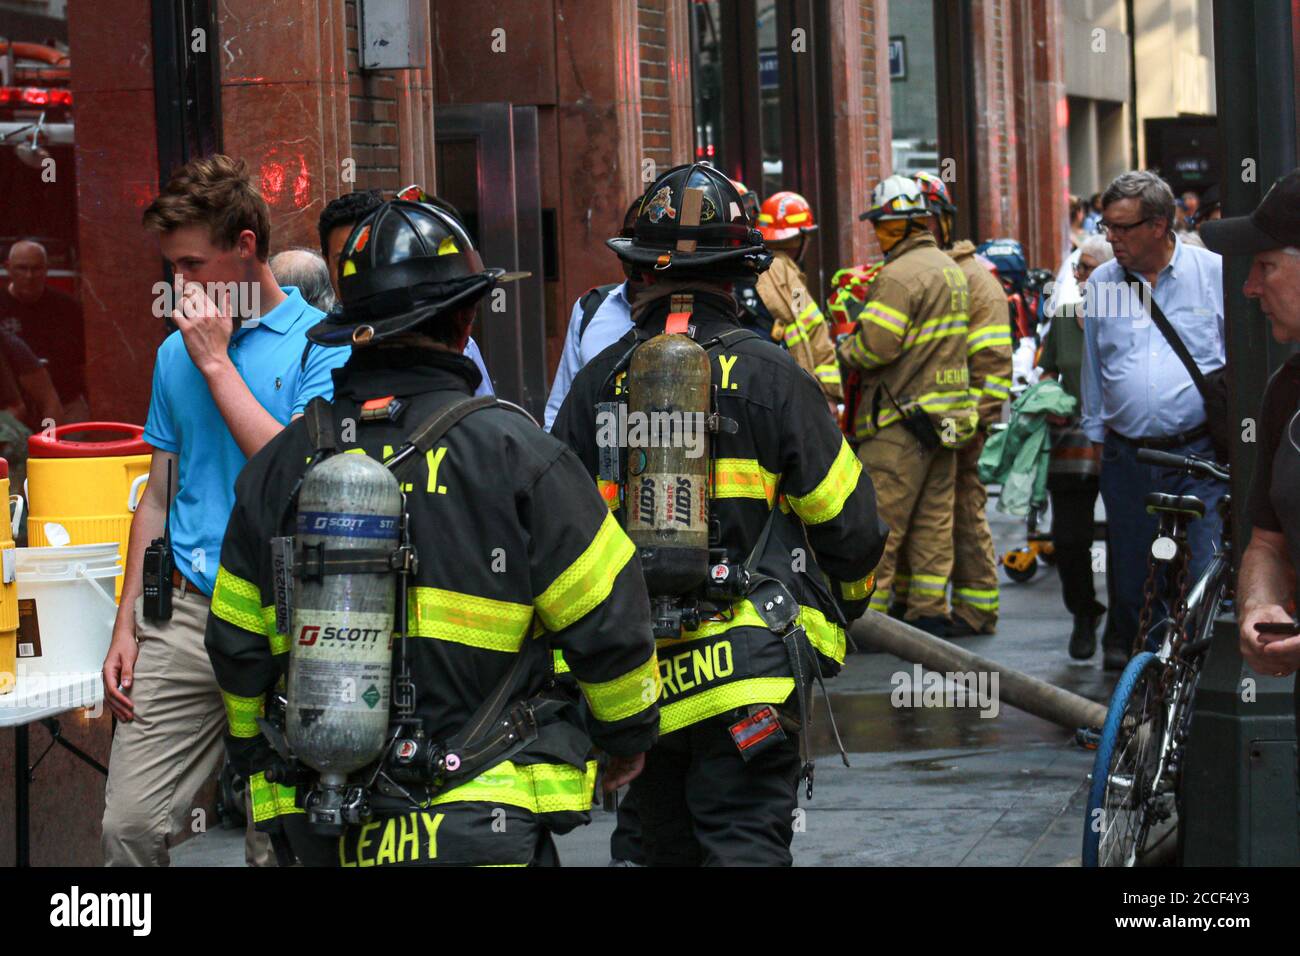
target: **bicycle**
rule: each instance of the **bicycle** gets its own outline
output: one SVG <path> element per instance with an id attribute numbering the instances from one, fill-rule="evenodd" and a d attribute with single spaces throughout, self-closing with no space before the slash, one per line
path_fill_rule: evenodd
<path id="1" fill-rule="evenodd" d="M 1209 564 L 1189 589 L 1187 583 L 1189 552 L 1186 534 L 1189 523 L 1205 515 L 1205 505 L 1197 497 L 1155 493 L 1146 496 L 1147 511 L 1160 520 L 1149 554 L 1143 606 L 1133 656 L 1122 673 L 1111 698 L 1094 759 L 1083 837 L 1082 860 L 1083 866 L 1136 866 L 1152 860 L 1171 837 L 1181 846 L 1180 822 L 1182 762 L 1189 734 L 1197 684 L 1219 612 L 1232 602 L 1230 495 L 1225 495 L 1217 506 L 1222 519 L 1221 542 Z M 1229 468 L 1208 460 L 1144 449 L 1137 451 L 1137 460 L 1228 483 Z M 1167 621 L 1152 622 L 1158 569 L 1165 566 L 1177 592 Z"/>

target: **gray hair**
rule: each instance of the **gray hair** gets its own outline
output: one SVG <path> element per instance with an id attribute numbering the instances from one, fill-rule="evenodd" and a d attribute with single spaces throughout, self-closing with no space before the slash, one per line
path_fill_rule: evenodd
<path id="1" fill-rule="evenodd" d="M 1112 246 L 1103 235 L 1087 235 L 1079 245 L 1079 256 L 1089 255 L 1095 259 L 1098 266 L 1114 257 Z"/>
<path id="2" fill-rule="evenodd" d="M 1167 182 L 1155 173 L 1143 170 L 1123 173 L 1110 183 L 1102 197 L 1103 209 L 1113 203 L 1124 199 L 1135 198 L 1139 200 L 1142 218 L 1164 217 L 1168 232 L 1173 232 L 1177 222 L 1175 198 Z"/>
<path id="3" fill-rule="evenodd" d="M 330 281 L 329 268 L 324 258 L 314 250 L 302 247 L 295 247 L 278 253 L 271 257 L 269 264 L 272 273 L 281 286 L 296 286 L 305 300 L 311 305 L 326 313 L 334 306 L 334 295 Z"/>

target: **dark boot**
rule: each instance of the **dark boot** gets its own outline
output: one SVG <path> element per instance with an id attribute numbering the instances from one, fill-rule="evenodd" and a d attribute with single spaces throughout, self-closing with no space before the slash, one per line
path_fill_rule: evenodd
<path id="1" fill-rule="evenodd" d="M 905 621 L 904 623 L 937 637 L 945 638 L 949 636 L 949 630 L 952 624 L 948 618 L 941 616 L 928 616 Z"/>
<path id="2" fill-rule="evenodd" d="M 1071 658 L 1078 660 L 1086 660 L 1092 657 L 1096 649 L 1096 635 L 1097 619 L 1091 615 L 1081 614 L 1074 616 L 1074 623 L 1069 645 L 1069 653 Z"/>

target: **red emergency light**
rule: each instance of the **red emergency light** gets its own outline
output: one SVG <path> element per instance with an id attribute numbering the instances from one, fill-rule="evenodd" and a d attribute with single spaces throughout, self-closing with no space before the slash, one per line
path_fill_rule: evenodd
<path id="1" fill-rule="evenodd" d="M 35 87 L 0 87 L 0 106 L 72 107 L 73 99 L 71 91 L 64 89 L 50 89 Z"/>

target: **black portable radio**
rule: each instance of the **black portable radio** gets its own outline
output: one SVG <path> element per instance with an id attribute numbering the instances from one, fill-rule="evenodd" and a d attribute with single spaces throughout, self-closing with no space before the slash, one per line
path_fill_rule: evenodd
<path id="1" fill-rule="evenodd" d="M 143 590 L 142 613 L 147 621 L 168 621 L 172 615 L 172 579 L 174 564 L 170 540 L 170 515 L 172 471 L 170 458 L 167 463 L 167 505 L 163 537 L 154 538 L 143 554 Z"/>

